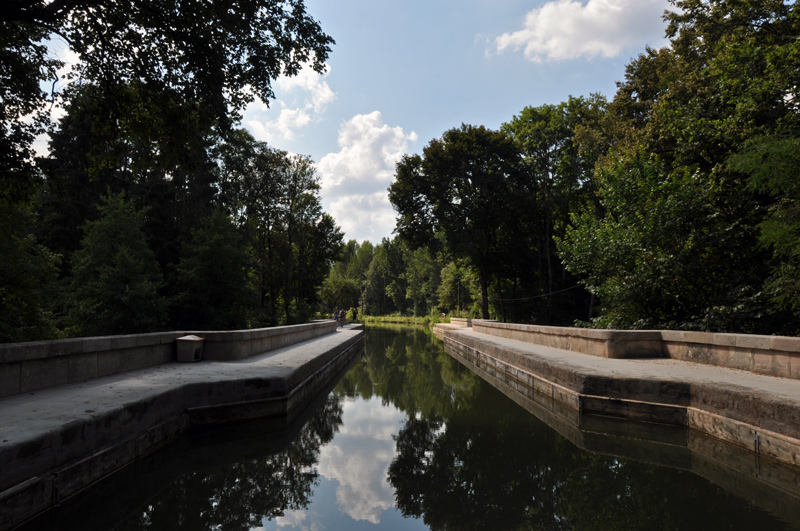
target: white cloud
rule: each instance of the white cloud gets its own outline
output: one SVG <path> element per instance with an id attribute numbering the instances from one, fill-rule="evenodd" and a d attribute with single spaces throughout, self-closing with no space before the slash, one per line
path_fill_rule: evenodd
<path id="1" fill-rule="evenodd" d="M 524 28 L 512 33 L 506 33 L 498 37 L 495 41 L 499 54 L 508 49 L 516 50 L 524 49 L 524 55 L 532 61 L 576 59 L 581 57 L 590 58 L 600 56 L 608 58 L 617 56 L 626 48 L 641 47 L 645 44 L 659 45 L 665 41 L 663 37 L 665 26 L 661 16 L 669 6 L 668 0 L 589 0 L 584 3 L 574 0 L 553 0 L 531 11 L 526 16 Z"/>
<path id="2" fill-rule="evenodd" d="M 320 527 L 318 522 L 314 521 L 308 521 L 308 513 L 303 510 L 294 510 L 290 509 L 286 511 L 284 515 L 275 518 L 276 527 L 279 529 L 283 527 L 286 527 L 303 531 L 319 531 Z"/>
<path id="3" fill-rule="evenodd" d="M 401 127 L 391 127 L 385 124 L 379 111 L 357 115 L 341 126 L 338 138 L 340 151 L 323 156 L 317 167 L 321 178 L 321 197 L 330 205 L 328 210 L 343 229 L 348 239 L 369 240 L 378 243 L 382 237 L 390 235 L 395 223 L 395 215 L 388 200 L 387 189 L 394 177 L 396 162 L 409 150 L 409 143 L 415 143 L 419 137 L 413 131 L 406 134 Z"/>
<path id="4" fill-rule="evenodd" d="M 396 214 L 388 200 L 388 194 L 384 192 L 377 192 L 372 194 L 353 194 L 331 202 L 327 210 L 334 218 L 345 234 L 345 240 L 354 239 L 361 241 L 368 240 L 374 244 L 378 244 L 384 237 L 391 238 L 391 234 L 395 227 L 396 219 Z"/>
<path id="5" fill-rule="evenodd" d="M 319 74 L 308 68 L 304 68 L 297 76 L 280 78 L 275 81 L 276 94 L 281 98 L 274 101 L 271 108 L 257 99 L 246 108 L 243 114 L 243 121 L 247 127 L 258 140 L 274 143 L 296 140 L 296 133 L 317 120 L 331 102 L 337 97 L 325 80 L 327 73 Z"/>
<path id="6" fill-rule="evenodd" d="M 303 109 L 296 109 L 282 108 L 276 120 L 252 119 L 245 121 L 246 125 L 256 139 L 271 143 L 278 138 L 290 141 L 295 139 L 295 130 L 300 129 L 309 124 L 312 120 L 311 116 Z"/>
<path id="7" fill-rule="evenodd" d="M 281 77 L 276 82 L 277 87 L 284 92 L 291 94 L 299 91 L 310 94 L 303 103 L 304 107 L 311 107 L 315 112 L 320 113 L 324 111 L 327 105 L 335 100 L 335 95 L 323 78 L 328 76 L 329 69 L 323 74 L 319 74 L 309 68 L 304 68 L 297 76 L 289 77 Z"/>

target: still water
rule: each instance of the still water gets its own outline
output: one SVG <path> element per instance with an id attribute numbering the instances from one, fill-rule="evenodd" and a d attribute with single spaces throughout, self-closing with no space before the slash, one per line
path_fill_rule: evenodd
<path id="1" fill-rule="evenodd" d="M 703 462 L 700 476 L 687 470 L 698 463 L 689 453 L 663 457 L 651 446 L 628 447 L 618 453 L 602 434 L 583 433 L 582 438 L 602 437 L 603 453 L 585 451 L 449 356 L 426 329 L 398 328 L 368 328 L 364 351 L 332 391 L 289 433 L 268 435 L 260 423 L 189 435 L 189 439 L 168 449 L 181 464 L 173 472 L 168 465 L 152 466 L 144 487 L 140 477 L 130 482 L 131 493 L 121 495 L 136 502 L 115 515 L 114 530 L 282 530 L 364 529 L 635 530 L 797 529 L 800 501 L 786 492 L 747 476 L 738 476 L 725 466 Z M 652 461 L 672 462 L 676 466 L 660 466 Z M 619 455 L 643 455 L 636 459 Z"/>

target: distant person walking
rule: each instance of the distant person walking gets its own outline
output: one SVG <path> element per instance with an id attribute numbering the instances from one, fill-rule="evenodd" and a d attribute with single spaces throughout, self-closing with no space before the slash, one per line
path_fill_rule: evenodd
<path id="1" fill-rule="evenodd" d="M 336 310 L 334 314 L 334 318 L 338 327 L 340 320 L 340 314 L 339 310 Z"/>

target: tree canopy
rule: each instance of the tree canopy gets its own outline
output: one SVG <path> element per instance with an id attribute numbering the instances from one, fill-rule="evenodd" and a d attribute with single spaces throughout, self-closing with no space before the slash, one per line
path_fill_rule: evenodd
<path id="1" fill-rule="evenodd" d="M 587 286 L 603 300 L 604 314 L 598 326 L 689 328 L 722 331 L 795 333 L 798 326 L 774 303 L 788 300 L 785 288 L 798 282 L 790 252 L 785 252 L 798 241 L 789 228 L 793 189 L 782 185 L 787 166 L 794 164 L 792 139 L 797 135 L 796 62 L 798 22 L 798 7 L 781 1 L 704 2 L 689 0 L 675 3 L 681 10 L 668 14 L 671 47 L 644 52 L 627 67 L 626 76 L 609 108 L 606 129 L 612 132 L 610 149 L 596 168 L 601 216 L 590 210 L 574 215 L 573 224 L 559 246 L 569 270 L 586 277 Z M 763 282 L 772 269 L 772 283 Z M 779 156 L 783 171 L 775 166 Z"/>
<path id="2" fill-rule="evenodd" d="M 519 152 L 513 141 L 501 133 L 481 127 L 463 125 L 458 129 L 450 129 L 439 139 L 432 140 L 423 150 L 423 156 L 405 156 L 397 165 L 396 179 L 389 188 L 389 200 L 398 212 L 397 231 L 403 237 L 415 243 L 435 243 L 434 234 L 441 233 L 448 252 L 457 257 L 468 257 L 478 272 L 482 295 L 482 316 L 489 318 L 488 285 L 498 267 L 496 260 L 501 234 L 514 219 L 508 216 L 508 201 L 517 194 L 521 173 Z"/>
<path id="3" fill-rule="evenodd" d="M 42 131 L 47 119 L 46 104 L 54 95 L 41 91 L 40 82 L 55 83 L 61 62 L 48 55 L 46 39 L 62 39 L 79 58 L 71 76 L 100 87 L 99 94 L 109 109 L 118 108 L 127 101 L 118 94 L 130 87 L 152 94 L 169 94 L 194 104 L 193 110 L 207 126 L 214 125 L 226 130 L 236 121 L 245 105 L 256 96 L 266 102 L 273 97 L 272 81 L 281 75 L 295 76 L 305 63 L 321 72 L 334 41 L 306 11 L 302 0 L 234 0 L 219 2 L 196 0 L 176 2 L 170 0 L 122 2 L 110 0 L 57 0 L 49 3 L 36 0 L 18 0 L 5 5 L 0 16 L 0 55 L 3 66 L 0 76 L 0 91 L 4 104 L 1 119 L 0 160 L 3 164 L 3 190 L 7 193 L 31 192 L 29 182 L 32 177 L 32 140 Z M 35 115 L 31 122 L 22 119 L 29 114 Z"/>
<path id="4" fill-rule="evenodd" d="M 321 73 L 334 41 L 306 11 L 303 0 L 147 1 L 17 0 L 0 11 L 0 205 L 0 231 L 13 243 L 0 257 L 0 270 L 7 272 L 0 287 L 0 329 L 5 340 L 157 330 L 168 326 L 185 328 L 258 326 L 305 321 L 316 311 L 317 290 L 341 244 L 341 231 L 320 206 L 318 178 L 311 160 L 269 148 L 236 127 L 245 106 L 256 98 L 269 103 L 275 78 L 296 75 L 305 65 Z M 32 141 L 49 127 L 49 112 L 55 103 L 63 106 L 63 115 L 50 129 L 49 154 L 36 158 Z M 61 42 L 79 57 L 67 77 L 73 82 L 55 94 L 63 62 L 53 56 Z"/>

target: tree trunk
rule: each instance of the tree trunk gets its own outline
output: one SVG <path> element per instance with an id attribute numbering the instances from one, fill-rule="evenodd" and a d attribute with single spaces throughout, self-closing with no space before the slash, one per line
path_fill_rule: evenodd
<path id="1" fill-rule="evenodd" d="M 479 275 L 479 279 L 481 290 L 481 311 L 483 319 L 489 319 L 488 296 L 488 287 L 487 276 L 485 271 L 481 270 Z"/>

